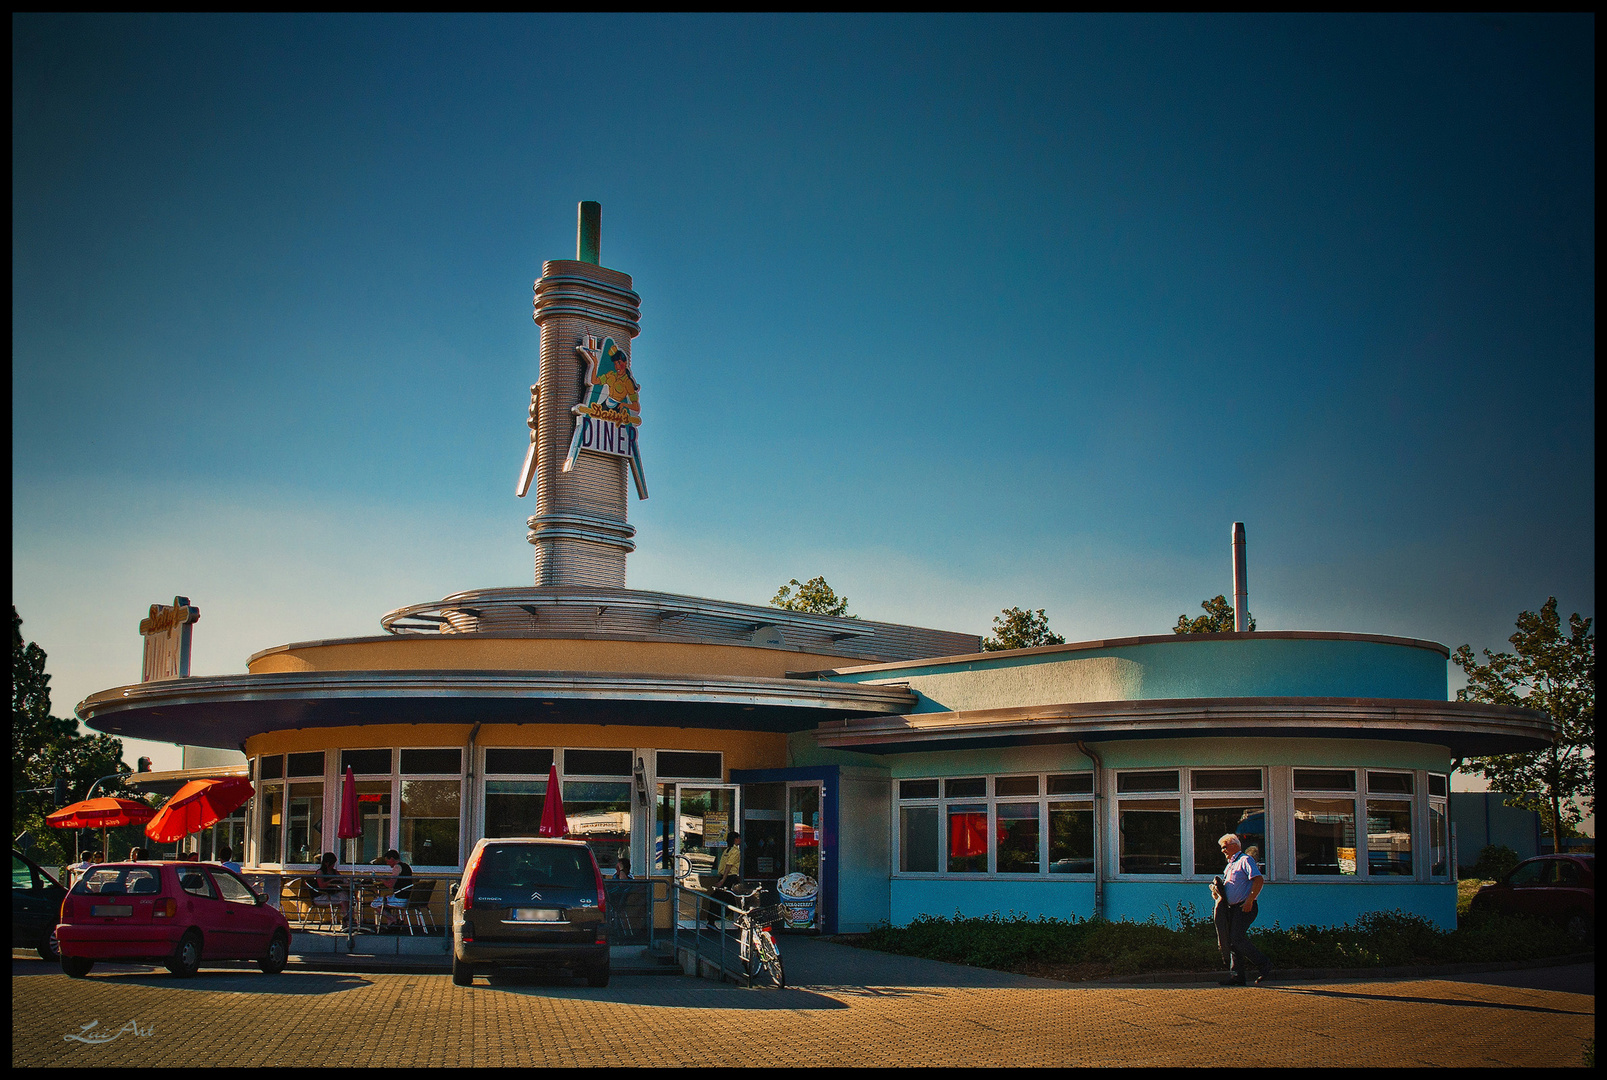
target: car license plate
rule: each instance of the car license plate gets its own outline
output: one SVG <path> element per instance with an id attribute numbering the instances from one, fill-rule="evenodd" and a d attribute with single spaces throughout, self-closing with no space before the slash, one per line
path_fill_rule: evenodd
<path id="1" fill-rule="evenodd" d="M 128 905 L 94 905 L 91 912 L 93 917 L 127 917 L 132 915 L 132 907 Z"/>
<path id="2" fill-rule="evenodd" d="M 553 908 L 515 908 L 512 921 L 525 922 L 558 922 L 563 921 L 563 913 L 561 909 Z"/>

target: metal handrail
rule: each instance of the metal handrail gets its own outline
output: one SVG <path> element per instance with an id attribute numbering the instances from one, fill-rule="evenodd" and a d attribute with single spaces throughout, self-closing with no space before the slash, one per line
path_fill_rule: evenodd
<path id="1" fill-rule="evenodd" d="M 680 915 L 685 897 L 689 895 L 693 898 L 692 949 L 699 958 L 708 955 L 703 948 L 705 904 L 712 907 L 719 929 L 713 932 L 719 943 L 718 964 L 723 975 L 728 975 L 738 982 L 746 981 L 750 974 L 740 966 L 740 953 L 732 960 L 728 958 L 733 942 L 724 925 L 728 921 L 736 921 L 737 916 L 750 918 L 771 908 L 729 903 L 714 896 L 709 892 L 696 887 L 683 885 L 681 879 L 669 879 L 670 918 L 672 947 L 677 950 L 681 947 L 682 922 Z M 756 893 L 746 899 L 753 902 L 759 898 Z"/>

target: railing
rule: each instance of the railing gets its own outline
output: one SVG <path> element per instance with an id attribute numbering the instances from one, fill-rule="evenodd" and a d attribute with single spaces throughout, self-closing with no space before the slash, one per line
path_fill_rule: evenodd
<path id="1" fill-rule="evenodd" d="M 688 947 L 698 956 L 715 962 L 723 973 L 738 982 L 750 985 L 752 973 L 744 963 L 740 953 L 740 941 L 727 931 L 736 928 L 736 916 L 763 905 L 763 895 L 752 898 L 755 902 L 748 908 L 719 899 L 698 885 L 688 883 L 697 880 L 692 875 L 669 881 L 667 901 L 670 909 L 670 935 L 673 949 Z M 749 965 L 758 959 L 750 956 Z"/>
<path id="2" fill-rule="evenodd" d="M 323 907 L 312 903 L 312 895 L 301 883 L 315 876 L 316 871 L 269 871 L 245 870 L 241 875 L 260 891 L 270 905 L 280 908 L 288 919 L 300 929 L 308 929 L 307 923 L 315 918 L 322 922 L 326 916 Z M 421 884 L 430 889 L 430 894 L 420 907 L 408 909 L 407 919 L 415 921 L 421 910 L 428 913 L 425 929 L 409 928 L 412 934 L 450 934 L 450 887 L 461 879 L 461 871 L 417 871 L 413 875 L 414 895 L 422 895 Z M 338 875 L 350 885 L 345 896 L 354 901 L 344 924 L 332 928 L 352 938 L 368 929 L 367 924 L 377 924 L 383 913 L 371 906 L 376 897 L 383 895 L 380 885 L 389 875 L 385 873 L 352 872 L 348 868 Z M 404 908 L 392 907 L 387 909 L 402 919 Z"/>

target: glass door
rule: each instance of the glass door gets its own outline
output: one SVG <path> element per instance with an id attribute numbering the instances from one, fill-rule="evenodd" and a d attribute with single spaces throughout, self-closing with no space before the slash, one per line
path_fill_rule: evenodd
<path id="1" fill-rule="evenodd" d="M 787 784 L 787 800 L 790 834 L 787 838 L 786 875 L 778 886 L 786 924 L 790 930 L 815 930 L 821 925 L 820 898 L 820 874 L 822 786 L 818 781 Z"/>
<path id="2" fill-rule="evenodd" d="M 707 885 L 712 883 L 718 861 L 728 848 L 730 833 L 740 830 L 739 788 L 734 785 L 676 784 L 676 815 L 675 856 L 685 856 L 690 874 L 703 879 L 700 884 Z M 678 859 L 672 866 L 672 872 L 679 872 Z"/>

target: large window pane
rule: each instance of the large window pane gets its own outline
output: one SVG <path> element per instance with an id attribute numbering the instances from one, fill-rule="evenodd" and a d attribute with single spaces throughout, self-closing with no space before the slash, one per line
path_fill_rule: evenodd
<path id="1" fill-rule="evenodd" d="M 405 781 L 401 782 L 400 835 L 399 851 L 403 860 L 411 865 L 436 866 L 458 866 L 460 851 L 459 827 L 461 803 L 461 782 L 456 780 Z"/>
<path id="2" fill-rule="evenodd" d="M 1092 873 L 1094 868 L 1094 832 L 1092 804 L 1085 802 L 1050 802 L 1049 807 L 1049 873 Z"/>
<path id="3" fill-rule="evenodd" d="M 1368 873 L 1374 876 L 1412 876 L 1411 800 L 1368 799 L 1366 803 L 1368 838 Z"/>
<path id="4" fill-rule="evenodd" d="M 1142 802 L 1123 802 L 1119 804 L 1119 872 L 1130 874 L 1181 874 L 1181 847 L 1180 804 L 1178 800 L 1147 800 Z"/>
<path id="5" fill-rule="evenodd" d="M 1039 852 L 1040 825 L 1039 803 L 1001 803 L 996 808 L 998 843 L 996 870 L 1000 873 L 1038 873 L 1040 869 Z"/>
<path id="6" fill-rule="evenodd" d="M 277 865 L 281 861 L 283 818 L 283 787 L 275 785 L 264 788 L 260 796 L 262 810 L 260 814 L 261 828 L 259 839 L 259 862 Z"/>
<path id="7" fill-rule="evenodd" d="M 948 849 L 947 870 L 958 873 L 985 873 L 987 869 L 987 848 L 988 844 L 987 809 L 986 804 L 950 804 L 948 808 Z"/>
<path id="8" fill-rule="evenodd" d="M 1431 875 L 1435 877 L 1448 877 L 1449 848 L 1445 806 L 1434 802 L 1430 808 Z"/>
<path id="9" fill-rule="evenodd" d="M 631 838 L 631 783 L 587 782 L 566 781 L 562 784 L 563 798 L 570 837 L 587 841 L 602 869 L 612 871 L 621 855 L 629 858 Z"/>
<path id="10" fill-rule="evenodd" d="M 288 848 L 286 862 L 293 863 L 316 864 L 323 850 L 322 814 L 323 810 L 323 783 L 295 783 L 290 785 Z"/>
<path id="11" fill-rule="evenodd" d="M 488 837 L 523 836 L 535 836 L 539 828 L 547 784 L 546 780 L 498 781 L 489 780 L 486 783 L 484 835 Z"/>
<path id="12" fill-rule="evenodd" d="M 1355 804 L 1353 799 L 1328 799 L 1296 798 L 1295 803 L 1295 825 L 1296 873 L 1302 875 L 1354 876 L 1357 872 Z"/>
<path id="13" fill-rule="evenodd" d="M 361 832 L 357 857 L 360 862 L 372 863 L 381 858 L 384 852 L 390 848 L 391 800 L 391 784 L 389 780 L 377 781 L 358 781 L 356 785 Z"/>
<path id="14" fill-rule="evenodd" d="M 935 806 L 907 806 L 900 809 L 900 870 L 907 872 L 937 872 L 939 868 L 939 808 Z"/>
<path id="15" fill-rule="evenodd" d="M 1265 855 L 1267 851 L 1264 807 L 1261 799 L 1197 798 L 1193 802 L 1194 873 L 1215 876 L 1223 870 L 1225 861 L 1218 846 L 1218 839 L 1230 832 L 1238 835 L 1241 847 L 1256 861 L 1264 875 L 1268 873 Z"/>

